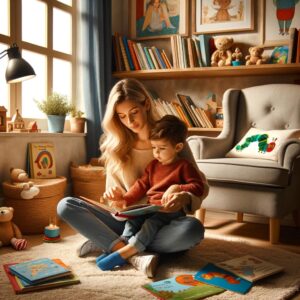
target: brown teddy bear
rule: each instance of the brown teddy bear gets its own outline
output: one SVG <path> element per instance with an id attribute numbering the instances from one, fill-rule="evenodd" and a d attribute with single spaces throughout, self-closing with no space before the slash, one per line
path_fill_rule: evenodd
<path id="1" fill-rule="evenodd" d="M 266 59 L 262 57 L 263 51 L 264 53 L 264 48 L 256 46 L 252 47 L 250 47 L 249 50 L 250 55 L 245 56 L 246 64 L 247 65 L 258 65 L 266 63 Z"/>
<path id="2" fill-rule="evenodd" d="M 232 53 L 231 48 L 233 44 L 233 40 L 232 38 L 224 37 L 219 37 L 214 39 L 214 43 L 216 47 L 216 49 L 213 53 L 211 57 L 211 66 L 220 66 L 218 67 L 226 66 L 230 66 L 232 61 Z"/>
<path id="3" fill-rule="evenodd" d="M 29 179 L 27 173 L 22 169 L 14 168 L 10 168 L 10 173 L 11 183 L 16 186 L 22 188 L 20 195 L 22 199 L 31 199 L 38 194 L 40 190 L 37 186 L 34 186 L 33 182 L 29 181 Z"/>
<path id="4" fill-rule="evenodd" d="M 14 209 L 11 207 L 0 207 L 0 247 L 10 245 L 16 250 L 22 250 L 26 248 L 27 247 L 27 243 L 26 239 L 23 239 L 22 236 L 21 232 L 17 226 L 17 225 L 12 222 L 13 214 Z"/>

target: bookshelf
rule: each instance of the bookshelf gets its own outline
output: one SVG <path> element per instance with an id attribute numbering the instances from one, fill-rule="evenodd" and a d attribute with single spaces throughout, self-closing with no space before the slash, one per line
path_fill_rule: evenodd
<path id="1" fill-rule="evenodd" d="M 300 63 L 294 63 L 290 64 L 268 64 L 260 65 L 220 67 L 205 67 L 197 68 L 175 69 L 146 70 L 135 71 L 131 71 L 113 72 L 113 77 L 121 79 L 126 78 L 133 78 L 145 80 L 168 79 L 187 79 L 191 78 L 212 77 L 225 77 L 248 76 L 257 76 L 280 75 L 300 74 Z"/>

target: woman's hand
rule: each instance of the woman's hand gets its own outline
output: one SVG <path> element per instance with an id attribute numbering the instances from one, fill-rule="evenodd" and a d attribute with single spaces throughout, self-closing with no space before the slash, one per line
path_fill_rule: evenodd
<path id="1" fill-rule="evenodd" d="M 105 200 L 109 201 L 109 205 L 118 208 L 122 208 L 126 207 L 126 202 L 123 198 L 123 192 L 120 187 L 115 186 L 110 188 L 106 191 L 104 192 L 103 197 Z"/>
<path id="2" fill-rule="evenodd" d="M 181 191 L 180 186 L 181 185 L 175 184 L 173 185 L 171 185 L 164 193 L 162 197 L 163 204 L 164 203 L 165 203 L 171 195 L 175 193 L 179 193 Z"/>
<path id="3" fill-rule="evenodd" d="M 162 200 L 163 206 L 163 207 L 161 210 L 161 211 L 166 212 L 176 212 L 178 211 L 190 203 L 191 199 L 190 195 L 186 192 L 178 192 L 180 193 L 175 193 L 168 195 L 168 197 Z"/>

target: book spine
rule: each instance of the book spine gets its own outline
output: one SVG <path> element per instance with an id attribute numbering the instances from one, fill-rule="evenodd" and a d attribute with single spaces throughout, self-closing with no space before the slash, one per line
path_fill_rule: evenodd
<path id="1" fill-rule="evenodd" d="M 127 37 L 125 36 L 123 36 L 123 41 L 125 49 L 129 64 L 130 70 L 135 70 L 134 64 L 133 63 L 132 58 L 130 54 L 128 43 Z"/>
<path id="2" fill-rule="evenodd" d="M 195 127 L 196 126 L 190 114 L 187 103 L 184 100 L 184 98 L 178 95 L 179 103 L 180 101 L 183 110 L 185 114 L 185 115 L 189 121 L 189 122 L 191 125 L 191 127 Z"/>
<path id="3" fill-rule="evenodd" d="M 125 68 L 124 64 L 122 60 L 122 56 L 121 51 L 119 40 L 119 35 L 118 33 L 114 33 L 115 48 L 117 64 L 116 63 L 118 70 L 119 71 L 123 71 Z"/>
<path id="4" fill-rule="evenodd" d="M 148 50 L 148 47 L 144 47 L 143 50 L 144 48 L 144 53 L 145 53 L 148 64 L 150 67 L 150 69 L 155 69 L 154 63 L 153 63 Z"/>
<path id="5" fill-rule="evenodd" d="M 155 67 L 155 69 L 161 69 L 156 57 L 152 48 L 153 47 L 149 48 L 148 49 L 149 53 L 151 57 L 153 63 Z"/>
<path id="6" fill-rule="evenodd" d="M 126 53 L 125 47 L 123 41 L 122 36 L 119 36 L 119 42 L 122 56 L 125 68 L 126 71 L 130 71 L 130 68 L 128 59 Z"/>
<path id="7" fill-rule="evenodd" d="M 159 48 L 158 50 L 155 46 L 154 49 L 154 50 L 156 54 L 156 56 L 158 59 L 160 65 L 162 69 L 167 69 L 167 67 L 163 59 L 159 50 Z"/>
<path id="8" fill-rule="evenodd" d="M 300 63 L 300 35 L 299 31 L 300 29 L 298 29 L 298 33 L 297 44 L 296 59 L 295 63 L 296 61 L 296 63 Z"/>
<path id="9" fill-rule="evenodd" d="M 189 66 L 190 68 L 194 68 L 195 67 L 193 55 L 192 45 L 192 41 L 191 38 L 187 38 L 187 51 L 188 49 L 187 53 L 188 51 Z"/>
<path id="10" fill-rule="evenodd" d="M 129 40 L 128 41 L 128 45 L 130 54 L 133 62 L 134 68 L 136 70 L 141 70 L 141 68 L 139 64 L 138 60 L 133 47 L 133 41 Z"/>
<path id="11" fill-rule="evenodd" d="M 161 51 L 161 55 L 168 69 L 172 69 L 172 66 L 163 48 L 162 50 L 161 48 L 160 53 Z"/>
<path id="12" fill-rule="evenodd" d="M 143 45 L 141 43 L 137 43 L 137 48 L 138 46 L 139 51 L 141 54 L 144 64 L 145 65 L 147 70 L 151 69 L 151 68 L 146 57 L 146 55 L 143 49 Z"/>
<path id="13" fill-rule="evenodd" d="M 147 68 L 144 64 L 142 57 L 136 43 L 134 41 L 133 44 L 133 48 L 137 58 L 140 66 L 142 70 L 146 70 Z"/>

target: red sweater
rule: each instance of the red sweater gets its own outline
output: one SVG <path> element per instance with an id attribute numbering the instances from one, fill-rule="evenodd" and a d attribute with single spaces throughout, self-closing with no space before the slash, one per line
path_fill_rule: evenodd
<path id="1" fill-rule="evenodd" d="M 189 192 L 197 196 L 201 196 L 204 188 L 202 180 L 199 174 L 193 165 L 188 161 L 184 159 L 179 159 L 173 163 L 165 165 L 161 164 L 158 160 L 151 161 L 146 168 L 144 173 L 134 184 L 124 196 L 124 199 L 128 205 L 132 204 L 139 200 L 146 195 L 148 196 L 148 202 L 154 204 L 161 204 L 161 199 L 164 193 L 171 185 L 178 184 L 180 185 L 181 191 Z"/>

